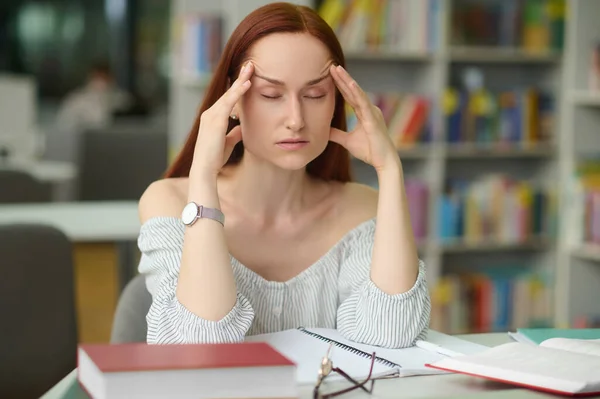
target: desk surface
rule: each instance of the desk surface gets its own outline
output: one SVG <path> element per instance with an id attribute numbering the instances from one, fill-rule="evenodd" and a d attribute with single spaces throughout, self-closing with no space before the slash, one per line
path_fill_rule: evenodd
<path id="1" fill-rule="evenodd" d="M 29 173 L 37 179 L 41 181 L 50 182 L 63 182 L 73 180 L 77 175 L 77 169 L 75 165 L 68 162 L 44 160 L 10 160 L 6 163 L 0 163 L 0 169 L 8 169 L 25 171 Z"/>
<path id="2" fill-rule="evenodd" d="M 413 398 L 448 399 L 453 398 L 518 399 L 557 398 L 555 396 L 529 390 L 516 388 L 511 386 L 457 374 L 441 375 L 410 377 L 398 379 L 376 381 L 373 395 L 368 395 L 359 389 L 339 397 L 344 399 L 365 398 L 377 399 L 382 398 L 400 398 L 404 399 Z M 62 380 L 40 399 L 88 399 L 88 397 L 80 387 L 76 378 L 76 370 L 74 370 Z M 489 346 L 494 346 L 511 341 L 506 333 L 496 333 L 494 334 L 476 334 L 458 336 L 464 339 Z M 312 398 L 312 386 L 300 387 L 299 398 Z"/>
<path id="3" fill-rule="evenodd" d="M 138 201 L 102 201 L 100 202 L 61 202 L 38 204 L 30 204 L 0 205 L 0 224 L 23 223 L 42 223 L 51 225 L 61 229 L 73 242 L 98 242 L 135 241 L 139 234 L 140 225 L 138 213 Z"/>

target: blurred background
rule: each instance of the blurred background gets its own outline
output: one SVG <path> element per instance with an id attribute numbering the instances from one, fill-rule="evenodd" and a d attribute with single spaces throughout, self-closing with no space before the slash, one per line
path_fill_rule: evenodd
<path id="1" fill-rule="evenodd" d="M 315 8 L 335 30 L 345 50 L 348 69 L 383 112 L 403 163 L 414 231 L 426 266 L 433 299 L 432 328 L 449 333 L 507 331 L 522 327 L 596 327 L 600 325 L 600 29 L 600 0 L 307 0 L 294 2 Z M 137 201 L 146 187 L 163 173 L 185 139 L 221 51 L 232 30 L 252 10 L 270 1 L 245 0 L 6 0 L 0 3 L 0 237 L 2 278 L 0 308 L 13 316 L 12 326 L 1 332 L 0 341 L 27 345 L 25 328 L 56 329 L 48 334 L 50 343 L 60 336 L 67 348 L 73 342 L 119 342 L 145 339 L 142 326 L 149 299 L 136 278 L 139 255 Z M 355 180 L 377 187 L 377 178 L 369 166 L 353 161 Z M 356 123 L 352 110 L 348 108 L 348 125 Z M 61 323 L 48 322 L 48 314 L 54 315 Z M 128 320 L 141 317 L 135 327 Z"/>

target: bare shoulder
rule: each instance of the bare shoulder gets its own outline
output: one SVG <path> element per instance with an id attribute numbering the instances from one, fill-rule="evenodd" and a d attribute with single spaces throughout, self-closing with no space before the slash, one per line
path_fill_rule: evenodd
<path id="1" fill-rule="evenodd" d="M 369 186 L 360 183 L 350 182 L 344 185 L 342 197 L 342 204 L 343 214 L 345 215 L 355 223 L 359 223 L 375 217 L 377 214 L 378 200 L 379 196 L 377 190 Z"/>
<path id="2" fill-rule="evenodd" d="M 142 224 L 149 219 L 162 216 L 167 217 L 179 217 L 185 204 L 187 188 L 187 178 L 168 178 L 153 182 L 147 188 L 140 198 L 138 207 L 139 217 Z"/>

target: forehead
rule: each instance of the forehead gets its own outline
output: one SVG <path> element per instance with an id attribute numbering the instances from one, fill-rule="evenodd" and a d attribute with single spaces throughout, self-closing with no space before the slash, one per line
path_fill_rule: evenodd
<path id="1" fill-rule="evenodd" d="M 266 74 L 271 77 L 287 81 L 315 79 L 326 72 L 331 60 L 331 56 L 327 47 L 318 39 L 308 33 L 277 33 L 265 37 L 256 42 L 249 51 L 249 59 L 253 61 L 257 72 Z"/>

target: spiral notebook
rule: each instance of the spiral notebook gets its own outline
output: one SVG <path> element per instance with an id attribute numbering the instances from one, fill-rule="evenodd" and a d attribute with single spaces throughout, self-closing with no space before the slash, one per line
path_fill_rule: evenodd
<path id="1" fill-rule="evenodd" d="M 374 351 L 376 355 L 373 371 L 373 376 L 380 377 L 403 377 L 421 375 L 444 374 L 448 372 L 429 368 L 426 364 L 438 361 L 448 356 L 433 350 L 416 346 L 402 349 L 389 349 L 352 342 L 344 338 L 337 330 L 320 328 L 305 328 L 301 327 L 274 333 L 257 335 L 246 337 L 246 341 L 262 341 L 268 343 L 297 364 L 297 379 L 299 384 L 312 384 L 316 382 L 318 369 L 322 359 L 327 353 L 331 345 L 334 345 L 329 355 L 335 367 L 339 367 L 351 376 L 358 379 L 367 377 L 371 361 L 371 355 Z M 463 353 L 475 353 L 489 348 L 430 330 L 428 340 L 430 345 L 436 346 L 437 342 Z M 344 378 L 333 372 L 328 379 Z"/>

